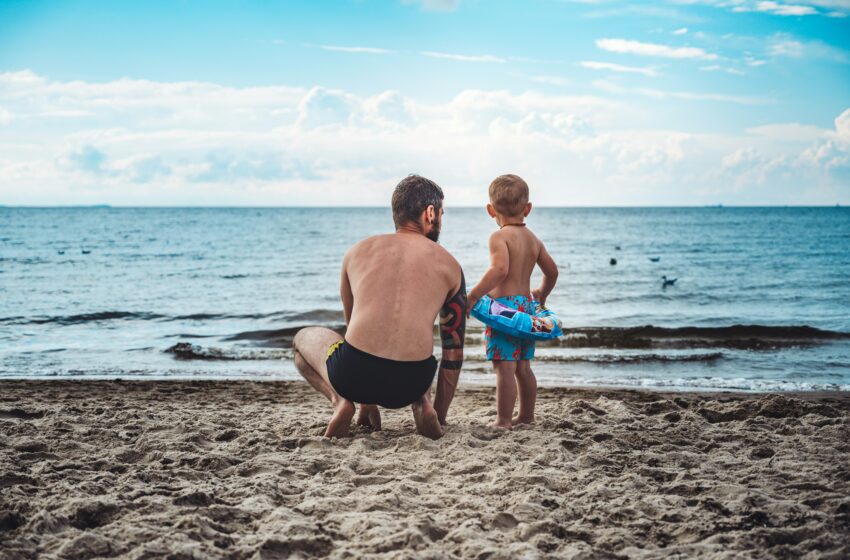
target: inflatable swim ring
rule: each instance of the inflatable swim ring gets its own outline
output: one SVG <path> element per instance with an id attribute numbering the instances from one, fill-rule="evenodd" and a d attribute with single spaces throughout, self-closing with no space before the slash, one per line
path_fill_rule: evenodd
<path id="1" fill-rule="evenodd" d="M 556 314 L 540 305 L 538 301 L 533 302 L 536 312 L 532 315 L 506 306 L 484 294 L 471 311 L 471 315 L 483 323 L 501 332 L 520 338 L 534 340 L 549 340 L 557 338 L 563 334 L 560 320 Z"/>

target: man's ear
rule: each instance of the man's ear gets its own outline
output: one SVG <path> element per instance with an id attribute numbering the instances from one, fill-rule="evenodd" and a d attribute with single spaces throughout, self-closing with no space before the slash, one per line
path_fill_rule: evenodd
<path id="1" fill-rule="evenodd" d="M 496 217 L 496 213 L 495 209 L 491 203 L 486 204 L 486 209 L 490 217 L 494 218 Z"/>
<path id="2" fill-rule="evenodd" d="M 433 224 L 435 220 L 436 216 L 436 211 L 434 205 L 429 205 L 425 211 L 425 219 L 428 224 Z"/>
<path id="3" fill-rule="evenodd" d="M 526 203 L 525 208 L 523 212 L 523 216 L 526 217 L 528 216 L 532 209 L 532 204 L 533 203 L 530 202 Z"/>

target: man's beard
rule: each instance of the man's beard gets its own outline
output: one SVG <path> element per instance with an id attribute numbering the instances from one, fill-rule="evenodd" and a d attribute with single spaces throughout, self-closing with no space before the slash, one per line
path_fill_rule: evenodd
<path id="1" fill-rule="evenodd" d="M 441 229 L 441 220 L 437 219 L 434 223 L 431 231 L 426 234 L 426 237 L 436 243 L 438 241 Z"/>

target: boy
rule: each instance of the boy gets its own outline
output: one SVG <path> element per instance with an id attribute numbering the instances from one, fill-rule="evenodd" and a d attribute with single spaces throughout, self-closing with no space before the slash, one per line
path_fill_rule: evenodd
<path id="1" fill-rule="evenodd" d="M 497 177 L 489 186 L 490 203 L 486 207 L 489 215 L 495 219 L 500 229 L 492 234 L 489 241 L 491 265 L 477 285 L 469 292 L 467 309 L 471 310 L 484 293 L 506 306 L 534 315 L 532 298 L 543 305 L 554 287 L 558 274 L 557 266 L 543 244 L 526 226 L 524 220 L 531 211 L 528 184 L 518 176 L 510 174 Z M 488 327 L 485 332 L 487 359 L 493 361 L 496 375 L 497 420 L 493 426 L 510 430 L 514 424 L 533 423 L 537 384 L 529 362 L 534 358 L 535 344 L 533 340 L 520 339 L 497 331 Z M 530 288 L 531 274 L 536 263 L 543 273 L 541 285 L 532 292 Z M 518 391 L 520 400 L 518 417 L 511 419 Z"/>

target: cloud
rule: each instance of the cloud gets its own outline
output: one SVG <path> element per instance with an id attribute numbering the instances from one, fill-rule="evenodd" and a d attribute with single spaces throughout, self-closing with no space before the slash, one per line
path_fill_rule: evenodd
<path id="1" fill-rule="evenodd" d="M 683 35 L 688 33 L 688 28 L 684 27 L 677 29 L 673 31 L 672 32 L 673 35 Z"/>
<path id="2" fill-rule="evenodd" d="M 402 3 L 407 5 L 414 4 L 418 4 L 423 11 L 436 12 L 449 12 L 457 10 L 460 4 L 460 0 L 402 0 Z"/>
<path id="3" fill-rule="evenodd" d="M 731 67 L 727 67 L 719 65 L 707 65 L 699 68 L 700 71 L 713 71 L 729 73 L 730 74 L 742 76 L 746 74 L 746 73 L 738 69 Z"/>
<path id="4" fill-rule="evenodd" d="M 543 75 L 539 76 L 532 76 L 530 79 L 535 82 L 540 83 L 551 85 L 560 86 L 564 86 L 569 85 L 570 81 L 567 79 L 560 76 Z"/>
<path id="5" fill-rule="evenodd" d="M 755 105 L 771 103 L 772 99 L 748 96 L 740 96 L 717 93 L 702 92 L 673 91 L 650 88 L 628 88 L 614 82 L 603 80 L 598 80 L 591 83 L 596 87 L 605 92 L 621 95 L 636 95 L 661 100 L 673 98 L 690 101 L 706 101 L 730 103 L 745 105 Z"/>
<path id="6" fill-rule="evenodd" d="M 697 3 L 730 10 L 735 13 L 756 12 L 781 16 L 797 16 L 824 15 L 830 17 L 846 17 L 850 8 L 850 3 L 846 0 L 798 0 L 793 3 L 788 2 L 739 0 L 681 0 L 686 3 Z"/>
<path id="7" fill-rule="evenodd" d="M 105 171 L 103 166 L 107 159 L 105 154 L 100 150 L 90 145 L 85 145 L 70 151 L 64 157 L 60 158 L 60 165 L 93 174 L 99 174 Z"/>
<path id="8" fill-rule="evenodd" d="M 655 69 L 648 67 L 639 67 L 627 66 L 614 63 L 591 61 L 583 61 L 579 63 L 582 67 L 595 70 L 605 70 L 620 73 L 636 73 L 651 77 L 659 75 Z"/>
<path id="9" fill-rule="evenodd" d="M 313 87 L 298 104 L 298 117 L 295 125 L 301 128 L 315 128 L 325 126 L 347 124 L 353 112 L 356 103 L 353 97 L 340 90 L 330 90 L 320 87 Z"/>
<path id="10" fill-rule="evenodd" d="M 779 3 L 772 1 L 758 1 L 751 5 L 743 5 L 735 6 L 731 11 L 738 12 L 745 12 L 749 11 L 762 12 L 766 12 L 782 16 L 796 16 L 815 15 L 820 12 L 810 6 Z"/>
<path id="11" fill-rule="evenodd" d="M 396 51 L 380 48 L 357 46 L 346 46 L 324 45 L 318 45 L 318 48 L 328 51 L 361 54 L 391 54 Z"/>
<path id="12" fill-rule="evenodd" d="M 718 58 L 716 54 L 709 53 L 700 48 L 694 47 L 672 47 L 665 45 L 621 39 L 607 38 L 596 40 L 596 46 L 601 49 L 610 52 L 677 59 L 689 59 L 714 60 Z"/>
<path id="13" fill-rule="evenodd" d="M 817 40 L 805 40 L 797 38 L 787 33 L 777 33 L 769 38 L 767 49 L 767 55 L 775 57 L 808 58 L 824 59 L 842 63 L 850 63 L 850 55 L 847 51 L 827 44 Z"/>
<path id="14" fill-rule="evenodd" d="M 0 105 L 15 117 L 0 128 L 0 204 L 79 204 L 342 205 L 349 204 L 386 205 L 397 179 L 415 170 L 435 179 L 447 192 L 447 205 L 481 204 L 492 176 L 506 169 L 518 173 L 532 183 L 536 204 L 611 204 L 822 203 L 850 200 L 850 110 L 842 112 L 827 131 L 796 122 L 767 125 L 736 133 L 703 134 L 645 127 L 645 107 L 599 96 L 466 89 L 447 99 L 424 102 L 391 90 L 365 96 L 338 89 L 273 86 L 237 88 L 202 82 L 163 82 L 123 79 L 106 82 L 54 81 L 26 72 L 0 74 Z M 620 93 L 643 98 L 749 102 L 722 94 L 619 88 Z M 80 117 L 43 116 L 33 129 L 33 119 L 17 115 L 56 114 L 79 111 Z"/>
<path id="15" fill-rule="evenodd" d="M 464 62 L 483 63 L 504 63 L 508 61 L 504 58 L 491 55 L 466 55 L 432 51 L 423 51 L 421 54 L 428 57 L 434 58 L 445 59 Z"/>

